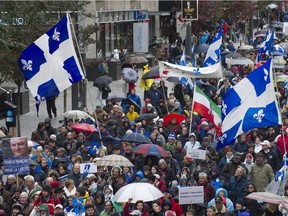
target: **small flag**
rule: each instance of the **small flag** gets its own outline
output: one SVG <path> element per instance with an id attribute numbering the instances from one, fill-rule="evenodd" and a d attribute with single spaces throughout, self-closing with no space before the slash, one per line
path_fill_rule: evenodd
<path id="1" fill-rule="evenodd" d="M 265 38 L 261 45 L 259 50 L 258 51 L 256 61 L 257 64 L 260 60 L 261 61 L 262 54 L 264 53 L 268 55 L 269 56 L 270 56 L 273 49 L 274 39 L 274 31 L 267 31 Z"/>

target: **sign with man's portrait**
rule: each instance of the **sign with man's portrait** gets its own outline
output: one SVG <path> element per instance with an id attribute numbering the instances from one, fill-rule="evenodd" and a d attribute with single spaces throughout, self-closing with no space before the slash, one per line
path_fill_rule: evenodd
<path id="1" fill-rule="evenodd" d="M 3 158 L 4 160 L 4 173 L 7 174 L 29 174 L 30 170 L 29 163 L 29 154 L 27 141 L 27 137 L 16 137 L 14 138 L 8 138 L 2 139 Z"/>

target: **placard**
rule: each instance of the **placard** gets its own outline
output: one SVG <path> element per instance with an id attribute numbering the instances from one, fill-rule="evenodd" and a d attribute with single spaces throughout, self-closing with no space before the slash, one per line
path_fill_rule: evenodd
<path id="1" fill-rule="evenodd" d="M 144 53 L 148 52 L 149 38 L 149 24 L 147 23 L 133 23 L 133 52 L 136 53 Z"/>
<path id="2" fill-rule="evenodd" d="M 187 155 L 188 155 L 194 159 L 198 159 L 205 160 L 206 152 L 206 150 L 194 149 L 188 148 L 187 151 Z"/>
<path id="3" fill-rule="evenodd" d="M 187 204 L 191 204 L 198 203 L 196 204 L 203 203 L 204 203 L 204 187 L 202 186 L 195 186 L 191 187 L 187 187 L 179 188 L 179 194 L 178 192 L 179 198 L 179 204 L 182 205 Z"/>
<path id="4" fill-rule="evenodd" d="M 16 137 L 14 138 L 8 138 L 2 139 L 3 161 L 4 159 L 4 174 L 30 174 L 29 158 L 28 156 L 29 154 L 28 150 L 27 137 Z"/>
<path id="5" fill-rule="evenodd" d="M 84 172 L 89 173 L 97 173 L 97 165 L 94 163 L 81 163 L 80 166 L 80 173 L 83 174 Z"/>

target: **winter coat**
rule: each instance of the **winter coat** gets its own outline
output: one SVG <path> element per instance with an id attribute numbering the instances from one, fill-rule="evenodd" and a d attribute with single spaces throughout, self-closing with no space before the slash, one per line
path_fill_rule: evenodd
<path id="1" fill-rule="evenodd" d="M 56 195 L 50 194 L 50 196 L 47 200 L 42 198 L 42 192 L 41 192 L 38 199 L 34 201 L 34 206 L 38 206 L 38 207 L 42 205 L 43 204 L 47 204 L 49 209 L 49 213 L 50 215 L 54 215 L 54 209 L 57 204 L 61 204 L 60 201 Z"/>
<path id="2" fill-rule="evenodd" d="M 235 177 L 237 176 L 233 176 L 228 180 L 227 184 L 227 188 L 229 192 L 230 196 L 229 196 L 233 202 L 235 202 L 239 199 L 241 198 L 242 199 L 244 195 L 246 188 L 248 184 L 248 180 L 246 175 L 244 175 L 239 178 Z"/>
<path id="3" fill-rule="evenodd" d="M 261 165 L 259 165 L 255 163 L 251 168 L 250 172 L 248 175 L 249 179 L 252 180 L 255 184 L 258 192 L 265 192 L 265 189 L 268 184 L 273 180 L 275 176 L 271 166 L 269 164 L 265 163 Z"/>
<path id="4" fill-rule="evenodd" d="M 216 190 L 215 197 L 218 197 L 220 192 L 223 191 L 224 191 L 226 202 L 226 208 L 227 208 L 229 212 L 233 212 L 234 210 L 234 205 L 232 201 L 228 198 L 228 194 L 227 190 L 223 188 L 220 188 Z M 210 201 L 209 202 L 207 206 L 209 207 L 210 206 L 214 206 L 215 202 L 215 198 L 214 198 Z"/>
<path id="5" fill-rule="evenodd" d="M 181 216 L 183 215 L 183 211 L 181 207 L 178 202 L 175 201 L 172 197 L 171 195 L 170 198 L 169 198 L 172 204 L 171 206 L 171 210 L 175 212 L 176 214 L 176 216 Z M 164 201 L 164 198 L 160 198 L 160 205 L 162 205 Z"/>
<path id="6" fill-rule="evenodd" d="M 203 184 L 199 183 L 198 182 L 198 186 L 203 186 L 204 188 L 204 202 L 207 203 L 210 201 L 211 201 L 212 198 L 214 198 L 215 192 L 215 190 L 213 186 L 206 180 Z"/>
<path id="7" fill-rule="evenodd" d="M 129 120 L 130 122 L 135 120 L 139 115 L 138 113 L 134 111 L 134 106 L 133 105 L 129 106 L 132 107 L 132 112 L 130 112 L 128 111 L 126 115 L 126 116 Z"/>
<path id="8" fill-rule="evenodd" d="M 127 98 L 132 100 L 133 101 L 141 108 L 142 107 L 141 100 L 139 96 L 135 94 L 134 95 L 130 94 L 129 94 Z"/>

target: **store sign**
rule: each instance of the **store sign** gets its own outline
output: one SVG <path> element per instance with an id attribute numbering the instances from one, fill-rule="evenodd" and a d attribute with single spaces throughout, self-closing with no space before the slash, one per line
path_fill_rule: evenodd
<path id="1" fill-rule="evenodd" d="M 188 20 L 198 20 L 198 0 L 190 0 L 192 1 L 187 0 L 183 0 L 182 3 L 182 11 L 183 19 Z"/>
<path id="2" fill-rule="evenodd" d="M 145 20 L 147 17 L 147 11 L 135 11 L 134 10 L 133 15 L 134 20 Z"/>
<path id="3" fill-rule="evenodd" d="M 148 52 L 149 36 L 149 32 L 148 23 L 133 23 L 133 52 L 136 53 L 144 53 Z"/>

